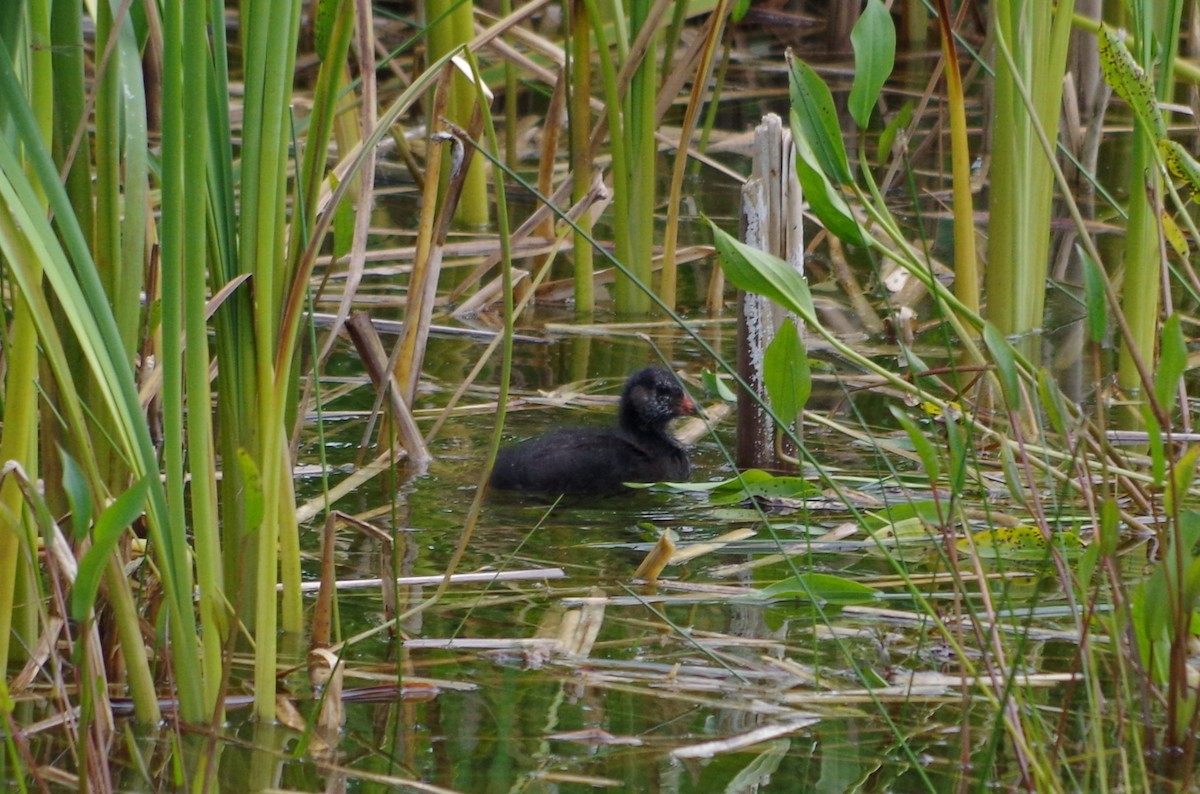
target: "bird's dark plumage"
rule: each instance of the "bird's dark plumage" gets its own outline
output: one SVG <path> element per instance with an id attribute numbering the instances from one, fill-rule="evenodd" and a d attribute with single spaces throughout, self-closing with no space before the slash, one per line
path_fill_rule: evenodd
<path id="1" fill-rule="evenodd" d="M 626 482 L 682 481 L 690 475 L 690 465 L 686 451 L 673 439 L 666 426 L 674 417 L 698 414 L 695 403 L 668 370 L 652 366 L 635 373 L 626 383 L 619 404 L 618 427 L 606 429 L 581 428 L 556 430 L 500 451 L 490 481 L 492 488 L 539 494 L 602 494 L 620 491 Z"/>

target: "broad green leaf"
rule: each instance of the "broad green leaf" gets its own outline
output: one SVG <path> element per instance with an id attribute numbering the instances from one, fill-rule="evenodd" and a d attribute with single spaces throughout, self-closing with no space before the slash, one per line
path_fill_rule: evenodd
<path id="1" fill-rule="evenodd" d="M 1105 79 L 1117 94 L 1129 104 L 1134 113 L 1156 142 L 1167 137 L 1166 125 L 1158 105 L 1156 93 L 1151 79 L 1136 61 L 1126 46 L 1119 33 L 1107 24 L 1103 24 L 1100 29 L 1099 44 L 1100 63 Z"/>
<path id="2" fill-rule="evenodd" d="M 741 22 L 751 5 L 751 0 L 735 0 L 731 13 L 731 21 L 735 24 Z"/>
<path id="3" fill-rule="evenodd" d="M 837 186 L 850 184 L 852 180 L 836 109 L 828 86 L 811 68 L 801 60 L 788 54 L 792 110 L 799 122 L 800 136 L 809 144 L 824 175 Z"/>
<path id="4" fill-rule="evenodd" d="M 785 579 L 758 591 L 759 597 L 770 600 L 787 599 L 811 600 L 822 603 L 842 605 L 868 603 L 877 599 L 880 594 L 877 589 L 853 580 L 834 575 L 821 573 L 807 573 Z"/>
<path id="5" fill-rule="evenodd" d="M 809 145 L 797 131 L 799 126 L 797 115 L 793 112 L 791 117 L 796 160 L 797 176 L 810 209 L 824 227 L 845 243 L 858 246 L 866 245 L 867 239 L 864 232 L 843 198 L 839 190 L 833 186 L 822 172 Z"/>
<path id="6" fill-rule="evenodd" d="M 244 491 L 243 497 L 245 508 L 245 516 L 246 526 L 249 531 L 256 531 L 262 523 L 265 513 L 265 503 L 260 475 L 256 464 L 252 456 L 244 449 L 239 447 L 237 451 L 238 462 L 241 472 Z"/>
<path id="7" fill-rule="evenodd" d="M 59 451 L 63 468 L 63 486 L 71 511 L 71 521 L 74 537 L 77 541 L 83 539 L 91 525 L 93 500 L 91 491 L 84 473 L 72 456 L 60 446 Z"/>
<path id="8" fill-rule="evenodd" d="M 780 421 L 786 425 L 792 424 L 807 402 L 812 390 L 811 374 L 806 350 L 800 333 L 789 316 L 784 322 L 765 351 L 763 366 L 763 378 L 772 409 Z"/>
<path id="9" fill-rule="evenodd" d="M 1159 140 L 1159 147 L 1165 163 L 1171 174 L 1186 181 L 1194 194 L 1200 192 L 1200 165 L 1182 145 L 1176 141 L 1166 138 Z"/>
<path id="10" fill-rule="evenodd" d="M 1175 313 L 1168 317 L 1162 328 L 1160 356 L 1154 379 L 1155 397 L 1165 413 L 1170 416 L 1174 410 L 1178 393 L 1178 388 L 1187 365 L 1188 352 L 1186 342 L 1182 333 L 1179 314 Z"/>
<path id="11" fill-rule="evenodd" d="M 147 475 L 124 492 L 97 517 L 92 534 L 92 544 L 81 560 L 71 596 L 71 613 L 74 620 L 84 622 L 93 607 L 101 578 L 122 532 L 142 514 L 151 475 Z"/>
<path id="12" fill-rule="evenodd" d="M 998 329 L 991 322 L 985 322 L 983 330 L 983 339 L 992 357 L 1006 402 L 1009 408 L 1015 411 L 1020 410 L 1021 402 L 1018 381 L 1018 375 L 1014 352 L 1011 346 Z"/>
<path id="13" fill-rule="evenodd" d="M 917 424 L 899 407 L 895 405 L 888 405 L 891 413 L 908 435 L 913 447 L 921 461 L 931 487 L 936 485 L 941 476 L 939 459 L 937 453 L 929 439 Z"/>
<path id="14" fill-rule="evenodd" d="M 809 498 L 820 495 L 820 488 L 802 477 L 788 476 L 778 476 L 759 469 L 750 469 L 743 472 L 740 478 L 735 477 L 717 484 L 712 490 L 709 499 L 713 505 L 734 504 L 750 498 L 773 499 L 798 499 Z"/>
<path id="15" fill-rule="evenodd" d="M 1095 344 L 1101 344 L 1108 334 L 1108 311 L 1105 284 L 1107 277 L 1097 263 L 1080 249 L 1084 265 L 1084 294 L 1090 340 Z"/>
<path id="16" fill-rule="evenodd" d="M 895 139 L 900 130 L 907 128 L 911 122 L 914 108 L 912 100 L 905 102 L 900 109 L 888 122 L 878 139 L 876 155 L 876 162 L 879 166 L 886 163 L 894 144 Z"/>
<path id="17" fill-rule="evenodd" d="M 848 101 L 851 114 L 860 128 L 865 130 L 869 126 L 871 115 L 881 90 L 892 71 L 894 64 L 896 40 L 895 27 L 891 16 L 881 0 L 869 0 L 851 32 L 851 41 L 855 55 L 855 73 Z"/>
<path id="18" fill-rule="evenodd" d="M 998 527 L 975 533 L 971 539 L 960 539 L 956 544 L 961 552 L 970 552 L 973 547 L 981 557 L 1017 560 L 1040 560 L 1046 558 L 1049 550 L 1049 544 L 1039 528 L 1035 526 L 1023 525 L 1014 527 Z M 1059 549 L 1080 549 L 1082 544 L 1077 534 L 1072 531 L 1062 531 L 1053 534 L 1052 541 Z"/>
<path id="19" fill-rule="evenodd" d="M 811 296 L 805 278 L 779 258 L 741 242 L 722 230 L 710 221 L 714 236 L 714 241 L 722 267 L 730 281 L 737 288 L 764 296 L 800 317 L 804 322 L 815 325 L 816 319 Z"/>
<path id="20" fill-rule="evenodd" d="M 924 523 L 937 524 L 944 520 L 938 503 L 931 499 L 923 500 L 898 503 L 878 512 L 868 512 L 864 521 L 864 526 L 868 531 L 886 528 L 915 518 Z M 923 530 L 923 534 L 927 534 L 927 530 Z"/>

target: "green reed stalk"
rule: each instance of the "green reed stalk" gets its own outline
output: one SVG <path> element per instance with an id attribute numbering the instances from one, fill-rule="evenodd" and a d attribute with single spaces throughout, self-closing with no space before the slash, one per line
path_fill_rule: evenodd
<path id="1" fill-rule="evenodd" d="M 0 100 L 12 115 L 12 127 L 27 159 L 27 168 L 17 161 L 12 139 L 0 142 L 0 228 L 0 245 L 7 257 L 15 285 L 31 308 L 44 357 L 57 384 L 60 401 L 59 410 L 79 448 L 90 450 L 88 429 L 75 379 L 54 321 L 64 318 L 98 385 L 98 401 L 89 407 L 89 414 L 107 416 L 113 440 L 135 479 L 148 478 L 147 526 L 165 595 L 174 672 L 179 683 L 181 716 L 194 721 L 202 717 L 191 586 L 185 528 L 167 520 L 167 499 L 157 475 L 158 463 L 133 382 L 131 363 L 123 351 L 115 319 L 84 238 L 11 66 L 9 51 L 0 41 Z M 104 487 L 95 456 L 80 459 L 96 498 L 100 498 Z M 28 169 L 47 198 L 58 230 L 52 232 L 27 175 Z M 35 270 L 39 266 L 62 311 L 52 312 Z"/>
<path id="2" fill-rule="evenodd" d="M 1163 184 L 1156 154 L 1156 140 L 1140 119 L 1135 118 L 1130 169 L 1130 181 L 1124 259 L 1125 276 L 1122 282 L 1122 309 L 1130 328 L 1134 344 L 1121 346 L 1118 368 L 1118 384 L 1129 396 L 1144 395 L 1138 359 L 1152 369 L 1158 333 L 1161 284 L 1161 236 L 1158 220 L 1162 205 Z M 1156 93 L 1160 101 L 1168 99 L 1173 91 L 1175 55 L 1178 47 L 1182 2 L 1170 0 L 1162 12 L 1156 11 L 1155 3 L 1142 1 L 1130 3 L 1130 15 L 1134 34 L 1133 55 L 1143 70 L 1153 76 L 1157 64 Z M 1141 424 L 1137 412 L 1127 412 L 1119 418 L 1127 427 Z M 1155 19 L 1160 20 L 1161 26 L 1155 27 Z"/>
<path id="3" fill-rule="evenodd" d="M 426 17 L 430 22 L 426 32 L 429 55 L 427 61 L 432 63 L 461 46 L 468 44 L 474 37 L 474 8 L 472 0 L 426 0 Z M 479 227 L 486 225 L 489 219 L 489 200 L 487 186 L 487 175 L 482 161 L 476 157 L 468 172 L 456 213 L 457 220 L 470 226 Z M 453 77 L 449 115 L 450 120 L 461 128 L 469 128 L 476 103 L 481 100 L 475 87 L 465 75 L 457 72 Z M 443 174 L 448 176 L 450 168 L 443 168 Z"/>
<path id="4" fill-rule="evenodd" d="M 586 195 L 590 187 L 592 169 L 591 112 L 590 106 L 592 77 L 591 51 L 592 19 L 583 0 L 572 0 L 567 4 L 571 32 L 569 68 L 571 73 L 568 82 L 570 94 L 568 105 L 570 158 L 572 178 L 572 200 L 577 203 Z M 591 213 L 584 213 L 578 222 L 586 234 L 576 233 L 573 246 L 575 302 L 577 315 L 590 318 L 595 309 L 594 253 L 589 240 L 593 225 Z"/>
<path id="5" fill-rule="evenodd" d="M 657 119 L 655 111 L 658 83 L 658 71 L 655 59 L 659 35 L 651 36 L 641 59 L 634 70 L 628 93 L 623 102 L 625 146 L 628 159 L 624 164 L 628 171 L 626 200 L 617 204 L 617 223 L 625 223 L 630 229 L 627 251 L 618 251 L 618 258 L 629 264 L 634 280 L 619 272 L 616 278 L 616 310 L 623 315 L 643 315 L 650 311 L 651 304 L 648 294 L 637 287 L 633 280 L 650 285 L 653 273 L 654 217 L 656 202 Z M 650 23 L 653 0 L 627 0 L 626 6 L 631 32 L 644 36 L 644 27 Z M 614 160 L 614 169 L 622 166 Z"/>
<path id="6" fill-rule="evenodd" d="M 676 305 L 677 279 L 676 251 L 678 238 L 679 211 L 684 177 L 691 148 L 690 142 L 702 108 L 716 51 L 722 39 L 729 3 L 725 0 L 719 0 L 703 30 L 705 43 L 696 71 L 688 104 L 685 110 L 679 145 L 675 155 L 667 201 L 667 219 L 664 238 L 661 278 L 658 293 L 666 305 L 674 309 Z"/>
<path id="7" fill-rule="evenodd" d="M 991 175 L 991 196 L 987 280 L 988 318 L 1006 335 L 1026 333 L 1040 326 L 1043 320 L 1054 179 L 1053 170 L 1034 131 L 1032 119 L 1018 91 L 1013 72 L 1005 59 L 997 59 L 995 74 L 995 99 L 992 119 L 994 148 Z M 1073 2 L 1043 3 L 1027 0 L 1001 0 L 992 6 L 993 21 L 1010 45 L 1020 82 L 1029 87 L 1038 124 L 1046 131 L 1057 131 L 1073 6 Z"/>
<path id="8" fill-rule="evenodd" d="M 241 255 L 243 272 L 254 273 L 254 306 L 255 387 L 260 430 L 253 456 L 261 477 L 264 510 L 257 536 L 257 558 L 252 585 L 255 589 L 255 714 L 263 721 L 273 721 L 275 714 L 275 683 L 279 613 L 275 591 L 280 575 L 280 549 L 298 549 L 285 425 L 290 395 L 292 347 L 282 352 L 280 326 L 285 298 L 293 275 L 284 265 L 286 253 L 285 223 L 290 124 L 289 110 L 301 5 L 295 0 L 249 0 L 243 5 L 242 28 L 246 43 L 246 91 L 242 168 Z M 299 632 L 303 626 L 299 605 L 299 581 L 284 580 L 284 630 Z"/>
<path id="9" fill-rule="evenodd" d="M 585 11 L 595 35 L 599 62 L 609 136 L 612 166 L 611 171 L 616 217 L 612 231 L 616 258 L 628 266 L 631 261 L 628 257 L 631 249 L 631 230 L 621 217 L 621 207 L 626 207 L 631 191 L 626 138 L 623 131 L 625 118 L 618 87 L 616 66 L 613 58 L 609 56 L 610 48 L 604 24 L 598 24 L 601 19 L 596 0 L 583 0 Z M 616 296 L 618 308 L 622 305 L 620 295 L 633 283 L 626 274 L 618 274 L 616 285 Z M 616 47 L 623 58 L 628 54 L 628 42 L 618 34 Z M 594 146 L 597 141 L 591 140 L 589 147 Z"/>
<path id="10" fill-rule="evenodd" d="M 954 285 L 956 297 L 973 313 L 978 313 L 980 308 L 980 289 L 976 250 L 976 237 L 970 167 L 971 159 L 968 141 L 965 102 L 957 48 L 955 44 L 947 0 L 939 0 L 940 37 L 944 62 L 951 141 L 955 259 L 954 263 L 955 277 Z"/>
<path id="11" fill-rule="evenodd" d="M 21 294 L 16 294 L 13 301 L 11 325 L 5 337 L 4 424 L 6 431 L 0 437 L 0 460 L 17 462 L 33 477 L 38 468 L 36 443 L 38 423 L 37 391 L 29 386 L 38 380 L 37 333 L 30 306 Z M 15 600 L 20 558 L 33 559 L 33 550 L 23 543 L 25 512 L 24 500 L 16 477 L 8 476 L 0 485 L 0 663 L 8 664 L 14 629 L 19 640 L 15 648 L 29 648 L 36 639 L 36 618 L 28 608 L 22 609 L 18 618 Z M 19 39 L 22 21 L 16 8 L 11 8 L 0 20 L 5 23 L 0 32 L 0 40 L 15 41 Z M 26 85 L 38 78 L 39 85 L 47 76 L 35 68 L 27 71 Z M 31 263 L 31 278 L 41 279 L 40 265 L 35 261 Z M 23 661 L 26 654 L 14 655 L 14 661 Z M 27 580 L 28 573 L 20 573 L 21 578 Z M 44 111 L 37 116 L 44 119 Z"/>

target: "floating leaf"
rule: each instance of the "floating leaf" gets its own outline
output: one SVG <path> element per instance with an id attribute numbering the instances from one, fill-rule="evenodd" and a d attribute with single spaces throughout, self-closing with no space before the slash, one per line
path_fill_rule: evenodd
<path id="1" fill-rule="evenodd" d="M 1011 527 L 997 527 L 976 533 L 969 539 L 964 538 L 957 541 L 957 548 L 963 552 L 970 552 L 973 548 L 981 557 L 1023 560 L 1040 560 L 1048 557 L 1049 545 L 1040 528 L 1028 525 Z M 1078 549 L 1083 546 L 1076 532 L 1070 531 L 1053 533 L 1052 539 L 1056 547 L 1063 549 Z"/>
<path id="2" fill-rule="evenodd" d="M 834 575 L 814 572 L 791 577 L 759 590 L 757 596 L 769 600 L 796 599 L 814 601 L 825 604 L 836 604 L 840 605 L 868 603 L 877 599 L 880 594 L 877 589 L 850 579 Z"/>
<path id="3" fill-rule="evenodd" d="M 896 42 L 895 28 L 891 15 L 881 0 L 869 0 L 852 30 L 850 38 L 855 54 L 854 78 L 848 101 L 850 112 L 860 129 L 866 129 L 882 88 L 894 66 Z"/>
<path id="4" fill-rule="evenodd" d="M 786 425 L 792 424 L 809 399 L 812 389 L 811 373 L 805 348 L 799 331 L 789 316 L 784 322 L 765 351 L 763 365 L 763 381 L 770 399 L 771 408 L 780 421 Z"/>
<path id="5" fill-rule="evenodd" d="M 749 469 L 742 473 L 741 478 L 732 478 L 716 484 L 710 496 L 710 502 L 714 504 L 732 504 L 748 499 L 803 499 L 821 495 L 819 488 L 804 478 L 792 476 L 778 476 L 759 469 Z"/>

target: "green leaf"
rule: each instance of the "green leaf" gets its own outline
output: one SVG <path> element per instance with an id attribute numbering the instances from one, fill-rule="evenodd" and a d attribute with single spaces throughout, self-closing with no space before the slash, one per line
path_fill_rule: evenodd
<path id="1" fill-rule="evenodd" d="M 936 451 L 929 439 L 921 429 L 898 405 L 888 405 L 891 413 L 908 435 L 913 447 L 921 461 L 930 485 L 935 486 L 941 476 L 939 459 Z"/>
<path id="2" fill-rule="evenodd" d="M 1168 515 L 1174 514 L 1176 507 L 1181 507 L 1195 478 L 1198 460 L 1200 460 L 1200 445 L 1192 445 L 1174 462 L 1169 487 L 1164 495 L 1164 512 Z"/>
<path id="3" fill-rule="evenodd" d="M 1012 527 L 997 527 L 976 533 L 969 539 L 960 539 L 956 544 L 960 551 L 967 552 L 973 548 L 981 557 L 1020 560 L 1041 560 L 1047 557 L 1050 546 L 1039 527 L 1027 525 Z M 1051 541 L 1062 550 L 1082 548 L 1082 544 L 1077 534 L 1069 531 L 1054 532 Z"/>
<path id="4" fill-rule="evenodd" d="M 1077 578 L 1081 588 L 1081 594 L 1087 591 L 1101 556 L 1100 544 L 1094 542 L 1084 550 L 1077 564 Z"/>
<path id="5" fill-rule="evenodd" d="M 911 100 L 906 102 L 900 109 L 888 122 L 878 139 L 876 154 L 876 163 L 882 165 L 887 161 L 894 144 L 895 139 L 900 130 L 907 128 L 911 122 L 914 109 L 914 104 Z"/>
<path id="6" fill-rule="evenodd" d="M 1021 403 L 1018 382 L 1018 375 L 1014 352 L 1010 344 L 996 327 L 990 322 L 985 322 L 983 330 L 983 339 L 991 354 L 1006 402 L 1010 409 L 1019 410 Z"/>
<path id="7" fill-rule="evenodd" d="M 243 497 L 245 508 L 245 520 L 248 531 L 256 531 L 262 523 L 265 513 L 265 504 L 262 484 L 259 471 L 252 456 L 244 449 L 239 447 L 237 451 L 238 462 L 241 472 L 244 491 Z"/>
<path id="8" fill-rule="evenodd" d="M 1165 482 L 1167 467 L 1166 449 L 1164 435 L 1157 416 L 1148 403 L 1143 402 L 1141 406 L 1141 413 L 1148 440 L 1148 451 L 1151 461 L 1151 474 L 1155 488 L 1162 488 Z"/>
<path id="9" fill-rule="evenodd" d="M 852 180 L 836 109 L 828 86 L 807 64 L 789 54 L 790 76 L 790 90 L 793 112 L 799 121 L 800 137 L 809 144 L 824 175 L 836 185 L 849 185 Z"/>
<path id="10" fill-rule="evenodd" d="M 702 369 L 701 380 L 707 394 L 716 396 L 726 402 L 736 402 L 737 396 L 716 373 L 707 369 Z"/>
<path id="11" fill-rule="evenodd" d="M 1037 381 L 1037 391 L 1043 409 L 1052 428 L 1061 436 L 1066 436 L 1066 418 L 1068 414 L 1065 398 L 1060 388 L 1046 368 L 1042 367 L 1038 370 Z"/>
<path id="12" fill-rule="evenodd" d="M 806 324 L 815 325 L 816 319 L 811 296 L 805 278 L 779 258 L 741 242 L 722 230 L 710 221 L 716 247 L 721 265 L 731 283 L 737 288 L 764 296 L 800 317 Z"/>
<path id="13" fill-rule="evenodd" d="M 944 426 L 946 431 L 950 470 L 950 489 L 952 494 L 961 494 L 964 488 L 967 474 L 968 462 L 965 434 L 964 430 L 960 424 L 957 416 L 948 412 L 944 415 Z"/>
<path id="14" fill-rule="evenodd" d="M 793 476 L 778 476 L 759 469 L 748 469 L 741 473 L 742 476 L 711 484 L 710 503 L 717 505 L 735 504 L 751 498 L 774 499 L 802 499 L 820 495 L 819 488 L 804 478 Z"/>
<path id="15" fill-rule="evenodd" d="M 1079 248 L 1084 264 L 1084 293 L 1088 327 L 1090 339 L 1094 344 L 1101 344 L 1107 336 L 1109 320 L 1105 284 L 1107 277 L 1098 264 Z"/>
<path id="16" fill-rule="evenodd" d="M 74 621 L 83 622 L 93 607 L 103 572 L 123 531 L 128 527 L 142 514 L 150 481 L 151 473 L 140 480 L 123 493 L 98 516 L 92 534 L 92 545 L 82 557 L 71 595 L 71 611 Z"/>
<path id="17" fill-rule="evenodd" d="M 1162 138 L 1159 142 L 1159 148 L 1167 167 L 1171 174 L 1187 182 L 1193 193 L 1200 192 L 1200 165 L 1182 145 L 1176 141 Z"/>
<path id="18" fill-rule="evenodd" d="M 1017 504 L 1026 505 L 1025 481 L 1017 465 L 1013 449 L 1008 444 L 1001 444 L 999 448 L 1001 463 L 1010 497 Z"/>
<path id="19" fill-rule="evenodd" d="M 347 256 L 352 248 L 355 224 L 355 207 L 354 202 L 342 201 L 335 210 L 333 226 L 333 255 L 335 259 Z M 337 179 L 331 176 L 332 181 L 336 183 Z"/>
<path id="20" fill-rule="evenodd" d="M 735 24 L 741 22 L 751 5 L 751 0 L 735 0 L 733 8 L 731 12 L 731 21 Z"/>
<path id="21" fill-rule="evenodd" d="M 317 0 L 313 24 L 314 49 L 319 58 L 325 58 L 337 12 L 339 0 Z"/>
<path id="22" fill-rule="evenodd" d="M 866 245 L 868 238 L 844 200 L 838 188 L 834 187 L 822 171 L 815 154 L 801 132 L 798 114 L 794 110 L 791 114 L 791 126 L 796 157 L 797 176 L 810 209 L 824 227 L 845 243 L 858 246 Z"/>
<path id="23" fill-rule="evenodd" d="M 1101 505 L 1100 524 L 1098 530 L 1101 552 L 1105 557 L 1115 557 L 1119 543 L 1120 534 L 1119 529 L 1119 507 L 1114 497 L 1109 496 L 1105 498 Z"/>
<path id="24" fill-rule="evenodd" d="M 1175 407 L 1179 384 L 1186 369 L 1188 355 L 1186 342 L 1182 333 L 1179 314 L 1175 313 L 1169 316 L 1162 327 L 1160 356 L 1154 380 L 1155 396 L 1164 413 L 1170 416 Z"/>
<path id="25" fill-rule="evenodd" d="M 896 40 L 895 28 L 891 15 L 881 0 L 869 0 L 851 32 L 851 41 L 855 55 L 855 74 L 849 97 L 849 110 L 861 130 L 869 126 L 871 115 L 883 86 L 891 73 L 894 65 Z"/>
<path id="26" fill-rule="evenodd" d="M 785 579 L 758 591 L 758 597 L 770 600 L 793 599 L 816 601 L 822 603 L 842 605 L 868 603 L 877 599 L 880 594 L 877 589 L 853 580 L 834 575 L 821 573 L 807 573 Z"/>
<path id="27" fill-rule="evenodd" d="M 1167 137 L 1166 125 L 1158 105 L 1156 93 L 1151 79 L 1136 61 L 1126 46 L 1119 32 L 1106 24 L 1102 24 L 1099 39 L 1100 62 L 1105 79 L 1117 94 L 1128 103 L 1136 116 L 1156 142 Z"/>
<path id="28" fill-rule="evenodd" d="M 784 425 L 791 425 L 807 402 L 812 390 L 811 372 L 808 364 L 807 353 L 800 334 L 789 316 L 784 322 L 765 351 L 763 366 L 763 378 L 773 412 Z"/>
<path id="29" fill-rule="evenodd" d="M 60 446 L 59 451 L 63 467 L 63 486 L 71 511 L 71 520 L 74 538 L 82 541 L 91 525 L 93 500 L 90 487 L 82 470 L 72 456 Z"/>

